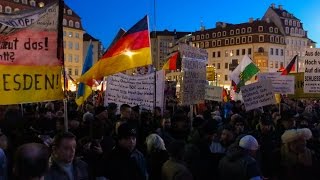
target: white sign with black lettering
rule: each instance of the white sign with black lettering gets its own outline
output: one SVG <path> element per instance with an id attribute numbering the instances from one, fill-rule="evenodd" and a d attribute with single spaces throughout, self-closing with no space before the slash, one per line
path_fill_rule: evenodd
<path id="1" fill-rule="evenodd" d="M 281 72 L 270 72 L 266 73 L 259 73 L 258 75 L 258 79 L 259 81 L 264 80 L 271 80 L 274 91 L 274 93 L 285 94 L 294 94 L 294 85 L 295 81 L 294 76 L 281 75 Z"/>
<path id="2" fill-rule="evenodd" d="M 263 80 L 258 82 L 241 87 L 241 90 L 244 103 L 246 110 L 247 111 L 261 107 L 272 104 L 276 104 L 275 96 L 273 91 L 272 84 L 270 80 Z"/>
<path id="3" fill-rule="evenodd" d="M 183 80 L 181 84 L 181 105 L 190 105 L 199 103 L 205 99 L 205 91 L 207 83 L 206 78 L 206 67 L 208 56 L 207 50 L 197 48 L 183 44 L 179 44 L 179 50 L 181 54 L 182 58 L 182 62 Z"/>
<path id="4" fill-rule="evenodd" d="M 318 48 L 307 48 L 304 54 L 303 53 L 304 57 L 302 58 L 305 66 L 304 81 L 304 93 L 320 93 L 320 49 Z"/>
<path id="5" fill-rule="evenodd" d="M 205 100 L 209 100 L 214 101 L 222 102 L 222 98 L 223 88 L 221 87 L 207 85 L 206 88 Z"/>
<path id="6" fill-rule="evenodd" d="M 107 82 L 107 86 L 105 98 L 105 105 L 112 102 L 118 104 L 118 107 L 123 104 L 127 104 L 133 106 L 139 105 L 140 107 L 145 109 L 152 110 L 154 105 L 154 73 L 146 75 L 140 76 L 129 76 L 125 74 L 119 73 L 115 75 L 109 76 Z M 156 75 L 156 93 L 157 95 L 156 106 L 163 107 L 164 91 L 164 71 L 158 71 Z"/>

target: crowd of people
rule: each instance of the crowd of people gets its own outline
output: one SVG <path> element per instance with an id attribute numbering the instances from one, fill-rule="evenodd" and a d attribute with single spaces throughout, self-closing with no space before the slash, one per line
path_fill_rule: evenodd
<path id="1" fill-rule="evenodd" d="M 187 180 L 256 180 L 264 179 L 281 180 L 320 179 L 320 101 L 283 99 L 280 106 L 274 105 L 267 106 L 246 112 L 243 103 L 239 101 L 232 101 L 224 103 L 212 102 L 206 102 L 204 107 L 197 109 L 197 113 L 190 111 L 189 107 L 178 107 L 172 112 L 157 107 L 152 112 L 139 107 L 123 104 L 119 107 L 112 102 L 106 106 L 95 106 L 89 102 L 79 109 L 71 99 L 68 105 L 68 132 L 65 131 L 63 102 L 55 102 L 27 104 L 19 106 L 0 106 L 0 180 L 14 179 L 75 180 Z"/>

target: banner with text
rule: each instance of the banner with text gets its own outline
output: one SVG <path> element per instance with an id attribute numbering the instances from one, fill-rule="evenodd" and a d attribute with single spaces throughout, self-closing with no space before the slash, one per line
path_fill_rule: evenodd
<path id="1" fill-rule="evenodd" d="M 246 110 L 247 111 L 268 105 L 276 103 L 275 96 L 273 92 L 272 84 L 270 80 L 263 80 L 258 82 L 241 87 L 242 95 L 242 96 Z"/>
<path id="2" fill-rule="evenodd" d="M 294 94 L 294 82 L 295 84 L 294 76 L 289 76 L 281 75 L 281 72 L 269 72 L 267 73 L 259 73 L 258 75 L 258 79 L 259 81 L 264 80 L 271 80 L 274 92 L 274 93 L 285 94 Z"/>
<path id="3" fill-rule="evenodd" d="M 320 49 L 316 48 L 307 48 L 305 52 L 303 59 L 302 57 L 305 66 L 304 81 L 304 93 L 320 93 Z"/>
<path id="4" fill-rule="evenodd" d="M 289 74 L 290 76 L 294 76 L 295 78 L 295 91 L 294 95 L 290 95 L 287 97 L 291 98 L 295 98 L 297 99 L 304 98 L 311 98 L 309 99 L 318 98 L 316 99 L 320 98 L 320 93 L 304 93 L 304 74 L 302 71 L 301 73 L 297 73 Z"/>
<path id="5" fill-rule="evenodd" d="M 152 110 L 154 105 L 154 73 L 146 75 L 136 76 L 131 76 L 120 73 L 108 77 L 107 82 L 107 87 L 105 95 L 105 105 L 112 102 L 118 104 L 118 108 L 123 104 L 127 104 L 133 106 L 139 105 L 140 107 L 145 109 Z M 164 71 L 158 71 L 156 75 L 156 106 L 163 107 L 164 95 Z"/>
<path id="6" fill-rule="evenodd" d="M 0 105 L 25 103 L 30 102 L 37 102 L 55 100 L 60 100 L 64 98 L 61 82 L 62 78 L 61 76 L 63 61 L 61 54 L 63 53 L 58 54 L 58 32 L 62 34 L 59 30 L 59 2 L 57 1 L 45 7 L 33 11 L 19 12 L 15 14 L 0 14 L 0 97 Z"/>
<path id="7" fill-rule="evenodd" d="M 205 96 L 205 100 L 209 100 L 214 101 L 222 102 L 223 97 L 222 96 L 223 89 L 222 87 L 214 86 L 207 85 L 206 87 Z"/>
<path id="8" fill-rule="evenodd" d="M 182 63 L 183 79 L 181 86 L 181 105 L 189 105 L 196 104 L 202 101 L 204 101 L 205 97 L 205 91 L 207 83 L 206 78 L 206 67 L 208 56 L 208 54 L 206 50 L 193 47 L 186 44 L 179 44 L 179 50 L 181 54 L 182 59 Z"/>

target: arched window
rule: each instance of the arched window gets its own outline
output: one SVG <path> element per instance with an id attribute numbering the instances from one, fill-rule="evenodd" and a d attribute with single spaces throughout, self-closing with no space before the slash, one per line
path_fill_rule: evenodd
<path id="1" fill-rule="evenodd" d="M 10 6 L 6 6 L 5 9 L 5 13 L 11 13 L 12 12 L 12 8 Z"/>
<path id="2" fill-rule="evenodd" d="M 259 53 L 263 53 L 264 52 L 264 48 L 263 47 L 259 47 L 258 50 Z"/>
<path id="3" fill-rule="evenodd" d="M 72 10 L 70 9 L 68 9 L 67 12 L 68 15 L 72 15 Z"/>
<path id="4" fill-rule="evenodd" d="M 30 3 L 31 6 L 35 7 L 36 6 L 36 2 L 33 0 L 31 0 Z"/>
<path id="5" fill-rule="evenodd" d="M 15 8 L 14 11 L 15 12 L 19 11 L 20 9 L 19 8 Z"/>
<path id="6" fill-rule="evenodd" d="M 67 20 L 65 19 L 63 19 L 63 25 L 66 26 L 67 24 Z"/>
<path id="7" fill-rule="evenodd" d="M 80 28 L 80 23 L 79 22 L 75 22 L 75 26 L 76 28 Z"/>
<path id="8" fill-rule="evenodd" d="M 69 26 L 72 27 L 73 27 L 73 21 L 71 20 L 69 20 Z"/>
<path id="9" fill-rule="evenodd" d="M 295 33 L 298 34 L 298 28 L 295 28 Z"/>

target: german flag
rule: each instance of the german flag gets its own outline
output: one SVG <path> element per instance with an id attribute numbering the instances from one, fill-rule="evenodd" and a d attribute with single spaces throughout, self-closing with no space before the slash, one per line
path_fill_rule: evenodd
<path id="1" fill-rule="evenodd" d="M 181 64 L 180 53 L 177 51 L 173 53 L 167 58 L 167 60 L 166 65 L 165 63 L 162 69 L 165 70 L 172 70 L 181 69 Z"/>
<path id="2" fill-rule="evenodd" d="M 105 76 L 111 75 L 126 70 L 147 65 L 152 64 L 151 56 L 150 41 L 148 25 L 148 20 L 147 16 L 145 16 L 122 36 L 118 41 L 113 44 L 110 48 L 96 64 L 84 74 L 80 77 L 79 81 L 91 85 L 93 79 L 101 79 Z"/>
<path id="3" fill-rule="evenodd" d="M 294 71 L 295 69 L 295 62 L 297 58 L 298 55 L 295 55 L 294 57 L 287 66 L 282 72 L 281 75 L 287 75 L 291 72 L 289 71 Z"/>

